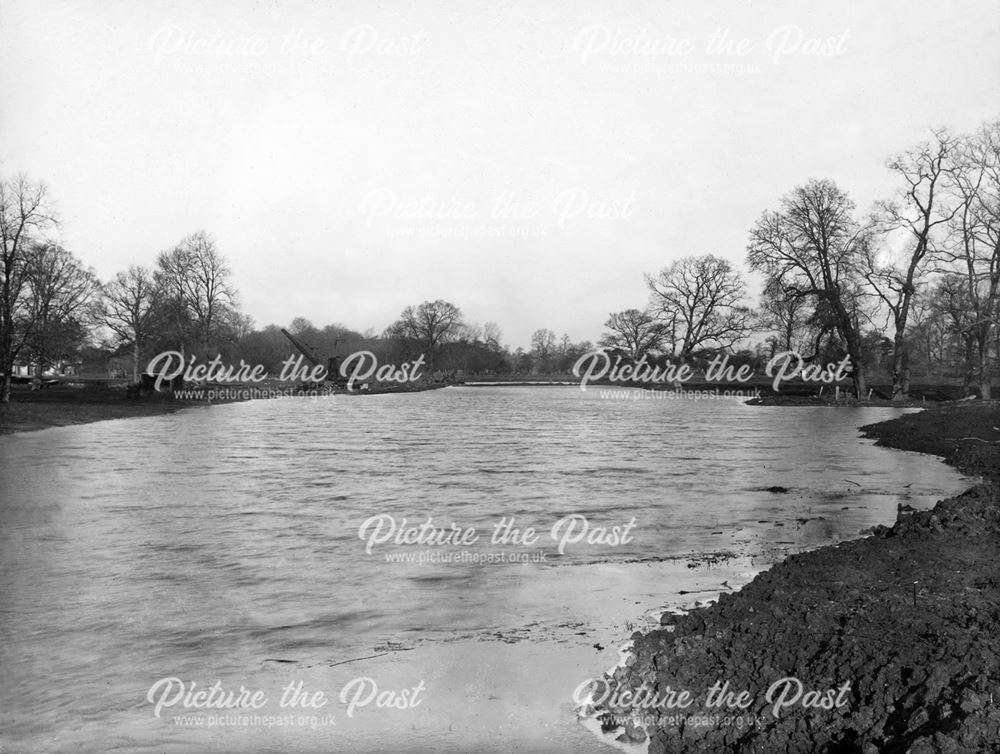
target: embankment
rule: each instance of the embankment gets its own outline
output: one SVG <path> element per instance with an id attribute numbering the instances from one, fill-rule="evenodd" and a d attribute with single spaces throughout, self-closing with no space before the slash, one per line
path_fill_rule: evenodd
<path id="1" fill-rule="evenodd" d="M 664 628 L 634 637 L 633 656 L 611 677 L 609 702 L 602 705 L 610 728 L 631 717 L 647 724 L 628 726 L 620 735 L 623 742 L 648 740 L 651 753 L 682 752 L 991 752 L 1000 750 L 1000 538 L 1000 497 L 996 482 L 1000 413 L 990 405 L 949 404 L 864 429 L 881 444 L 937 454 L 967 473 L 987 476 L 986 482 L 957 497 L 939 502 L 932 511 L 901 511 L 893 528 L 881 527 L 873 536 L 789 557 L 737 593 L 722 595 L 718 603 L 681 616 L 664 616 Z M 707 706 L 708 690 L 727 682 L 732 705 Z M 688 691 L 693 701 L 686 709 L 666 708 L 667 690 Z M 652 690 L 657 707 L 642 709 L 621 691 Z"/>
<path id="2" fill-rule="evenodd" d="M 0 435 L 26 431 L 33 431 L 52 427 L 82 424 L 106 420 L 160 415 L 198 404 L 161 397 L 144 400 L 129 400 L 124 389 L 117 390 L 101 386 L 90 386 L 83 388 L 56 386 L 40 391 L 30 391 L 22 387 L 14 393 L 10 404 L 0 405 Z"/>

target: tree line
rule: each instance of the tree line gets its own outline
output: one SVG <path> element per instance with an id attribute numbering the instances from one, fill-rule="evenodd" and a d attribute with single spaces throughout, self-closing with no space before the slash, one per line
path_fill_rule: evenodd
<path id="1" fill-rule="evenodd" d="M 871 376 L 890 379 L 893 399 L 906 396 L 912 374 L 930 378 L 961 378 L 966 390 L 988 398 L 1000 347 L 1000 124 L 994 121 L 964 135 L 934 128 L 926 139 L 886 161 L 897 182 L 897 191 L 861 214 L 845 190 L 828 179 L 811 179 L 789 191 L 774 208 L 765 210 L 749 230 L 745 264 L 764 281 L 760 300 L 751 306 L 745 274 L 730 261 L 712 254 L 684 256 L 645 279 L 649 298 L 643 306 L 610 314 L 597 345 L 628 359 L 701 363 L 720 351 L 736 352 L 756 368 L 778 351 L 795 350 L 808 362 L 828 363 L 849 355 L 855 392 L 864 396 Z M 245 360 L 274 371 L 293 349 L 277 324 L 258 329 L 241 309 L 231 268 L 208 233 L 195 231 L 158 255 L 150 266 L 132 265 L 104 283 L 71 252 L 50 238 L 58 223 L 45 186 L 21 175 L 0 180 L 0 400 L 8 402 L 14 365 L 30 363 L 39 378 L 52 366 L 89 355 L 128 357 L 135 382 L 152 354 L 173 349 L 192 359 Z M 596 347 L 543 328 L 533 332 L 529 349 L 505 346 L 497 323 L 470 324 L 456 305 L 439 299 L 407 307 L 385 330 L 361 333 L 336 323 L 318 327 L 300 316 L 288 328 L 316 360 L 369 349 L 381 360 L 399 363 L 424 355 L 431 370 L 457 370 L 476 375 L 568 374 L 579 357 Z"/>
<path id="2" fill-rule="evenodd" d="M 158 348 L 203 356 L 238 342 L 251 331 L 252 321 L 239 311 L 231 270 L 210 236 L 199 230 L 157 256 L 154 268 L 133 265 L 103 284 L 74 254 L 49 237 L 59 223 L 50 204 L 46 187 L 21 175 L 0 181 L 0 372 L 0 402 L 9 402 L 14 366 L 19 363 L 32 365 L 36 379 L 57 364 L 76 361 L 87 348 L 108 354 L 125 349 L 131 352 L 133 381 L 138 381 L 144 355 Z"/>
<path id="3" fill-rule="evenodd" d="M 228 363 L 244 360 L 276 373 L 294 349 L 279 325 L 256 329 L 252 319 L 240 309 L 238 292 L 230 266 L 209 234 L 197 230 L 157 255 L 152 265 L 133 264 L 104 283 L 75 255 L 51 238 L 58 225 L 45 185 L 21 175 L 0 181 L 0 393 L 0 402 L 9 402 L 15 365 L 30 365 L 38 381 L 52 368 L 88 356 L 90 361 L 129 360 L 132 382 L 137 382 L 150 358 L 163 351 L 177 351 L 189 360 L 206 362 L 217 356 Z M 540 329 L 532 339 L 533 351 L 511 350 L 501 342 L 502 332 L 494 322 L 481 326 L 466 322 L 459 307 L 439 299 L 408 307 L 383 332 L 360 333 L 337 323 L 319 327 L 298 316 L 288 328 L 316 362 L 362 350 L 372 351 L 382 361 L 406 362 L 423 354 L 431 370 L 457 370 L 478 374 L 567 372 L 578 357 L 592 347 L 591 343 L 572 344 L 566 335 L 558 343 L 553 332 Z"/>
<path id="4" fill-rule="evenodd" d="M 928 138 L 886 161 L 897 182 L 897 192 L 861 214 L 847 192 L 828 179 L 811 179 L 789 191 L 775 208 L 764 211 L 749 231 L 746 256 L 748 268 L 763 277 L 763 293 L 756 309 L 748 307 L 744 275 L 726 260 L 711 255 L 683 257 L 645 280 L 651 297 L 645 307 L 612 313 L 601 345 L 618 348 L 635 358 L 658 353 L 686 361 L 701 351 L 732 348 L 755 333 L 771 333 L 754 353 L 797 350 L 806 361 L 834 361 L 846 353 L 850 358 L 855 392 L 865 396 L 871 374 L 888 377 L 893 399 L 907 396 L 911 375 L 961 378 L 966 389 L 988 400 L 1000 344 L 1000 122 L 990 122 L 967 134 L 955 134 L 946 129 L 933 129 Z"/>

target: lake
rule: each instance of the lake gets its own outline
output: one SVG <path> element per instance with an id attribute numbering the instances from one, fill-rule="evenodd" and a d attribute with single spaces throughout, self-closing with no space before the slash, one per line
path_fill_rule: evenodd
<path id="1" fill-rule="evenodd" d="M 245 402 L 154 417 L 51 429 L 0 438 L 0 669 L 0 740 L 16 751 L 155 751 L 244 750 L 609 751 L 575 721 L 572 689 L 613 664 L 633 629 L 653 625 L 661 612 L 738 586 L 787 553 L 857 536 L 865 528 L 894 521 L 897 504 L 925 507 L 967 486 L 967 480 L 932 457 L 879 448 L 860 437 L 856 427 L 900 415 L 899 409 L 750 407 L 737 401 L 652 398 L 644 391 L 620 390 L 615 398 L 593 387 L 582 393 L 578 387 L 453 387 L 424 393 Z M 197 706 L 237 698 L 243 686 L 245 704 L 236 710 Z"/>

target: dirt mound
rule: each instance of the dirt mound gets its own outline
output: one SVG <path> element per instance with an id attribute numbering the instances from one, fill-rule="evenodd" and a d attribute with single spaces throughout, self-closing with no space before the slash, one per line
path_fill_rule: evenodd
<path id="1" fill-rule="evenodd" d="M 687 709 L 632 709 L 618 697 L 604 707 L 609 728 L 630 717 L 646 725 L 630 725 L 623 737 L 635 741 L 650 736 L 650 753 L 683 752 L 983 752 L 1000 750 L 1000 521 L 1000 494 L 995 486 L 980 486 L 957 498 L 940 502 L 932 511 L 902 514 L 894 527 L 882 527 L 875 536 L 794 556 L 759 576 L 739 593 L 722 595 L 718 604 L 679 617 L 665 616 L 674 625 L 634 638 L 634 656 L 607 681 L 615 690 L 655 689 L 662 699 L 666 689 L 689 691 L 694 701 Z M 732 692 L 747 691 L 747 708 L 707 707 L 708 689 L 725 681 Z M 783 690 L 789 702 L 801 690 L 800 699 L 774 710 Z M 828 699 L 831 709 L 802 706 Z M 789 680 L 768 695 L 771 685 Z"/>

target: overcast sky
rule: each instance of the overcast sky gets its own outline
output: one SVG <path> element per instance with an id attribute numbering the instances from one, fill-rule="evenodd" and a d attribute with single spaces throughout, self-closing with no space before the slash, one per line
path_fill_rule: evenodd
<path id="1" fill-rule="evenodd" d="M 131 263 L 151 264 L 157 253 L 199 228 L 212 234 L 233 268 L 244 308 L 259 324 L 288 324 L 294 316 L 382 331 L 406 305 L 440 297 L 458 305 L 471 323 L 498 322 L 509 345 L 526 345 L 537 327 L 596 341 L 609 312 L 645 304 L 643 276 L 684 255 L 714 253 L 742 265 L 748 228 L 781 195 L 810 177 L 832 177 L 864 207 L 893 188 L 884 159 L 920 139 L 933 124 L 967 130 L 1000 115 L 1000 8 L 994 0 L 970 2 L 676 2 L 284 2 L 176 2 L 0 0 L 0 173 L 24 172 L 48 184 L 62 220 L 59 236 L 105 280 Z"/>

